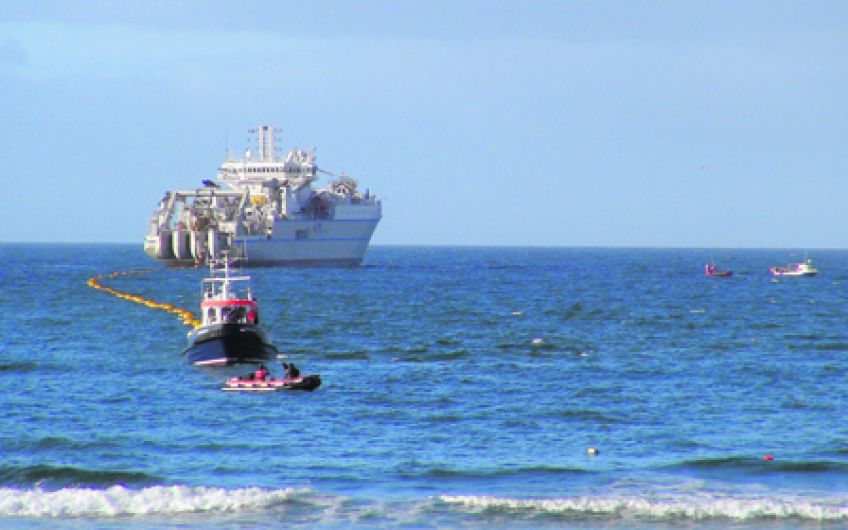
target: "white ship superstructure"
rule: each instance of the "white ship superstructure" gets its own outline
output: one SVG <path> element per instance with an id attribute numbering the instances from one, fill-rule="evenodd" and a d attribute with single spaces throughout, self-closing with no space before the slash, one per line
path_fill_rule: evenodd
<path id="1" fill-rule="evenodd" d="M 264 125 L 250 131 L 257 135 L 257 150 L 255 157 L 248 149 L 242 158 L 235 158 L 230 151 L 216 173 L 219 184 L 206 180 L 201 188 L 167 192 L 152 215 L 144 245 L 145 253 L 158 261 L 172 265 L 188 265 L 204 263 L 226 251 L 251 266 L 314 264 L 356 265 L 362 261 L 372 235 L 382 215 L 381 202 L 367 191 L 360 193 L 356 180 L 344 175 L 335 175 L 317 168 L 314 151 L 294 148 L 281 158 L 276 155 L 273 126 Z M 318 189 L 313 187 L 319 172 L 333 176 L 327 185 Z"/>

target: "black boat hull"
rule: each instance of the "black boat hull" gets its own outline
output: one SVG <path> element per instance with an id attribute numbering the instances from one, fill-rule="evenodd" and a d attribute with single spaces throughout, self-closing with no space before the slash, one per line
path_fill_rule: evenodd
<path id="1" fill-rule="evenodd" d="M 291 390 L 300 390 L 311 391 L 321 386 L 322 381 L 319 374 L 313 374 L 311 375 L 304 376 L 296 380 L 286 383 L 283 388 Z"/>
<path id="2" fill-rule="evenodd" d="M 233 324 L 225 323 L 201 327 L 194 330 L 189 334 L 188 345 L 184 353 L 187 362 L 194 365 L 203 366 L 218 366 L 248 363 L 260 363 L 268 361 L 274 358 L 279 351 L 271 344 L 265 332 L 257 326 L 246 324 Z"/>

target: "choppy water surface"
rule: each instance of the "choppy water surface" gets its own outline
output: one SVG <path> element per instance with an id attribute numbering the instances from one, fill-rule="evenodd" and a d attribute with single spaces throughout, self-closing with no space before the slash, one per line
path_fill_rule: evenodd
<path id="1" fill-rule="evenodd" d="M 231 394 L 218 390 L 223 378 L 238 371 L 189 368 L 181 359 L 187 328 L 172 314 L 124 301 L 85 286 L 92 275 L 151 267 L 150 273 L 100 280 L 106 286 L 195 310 L 203 270 L 169 270 L 152 264 L 137 246 L 2 245 L 0 396 L 0 528 L 185 527 L 504 527 L 584 528 L 677 527 L 843 527 L 848 521 L 848 361 L 844 305 L 848 296 L 848 251 L 811 251 L 821 274 L 773 282 L 767 268 L 805 257 L 788 251 L 374 247 L 362 267 L 351 269 L 252 269 L 265 325 L 278 347 L 306 373 L 320 373 L 325 384 L 314 393 Z M 701 266 L 712 259 L 736 272 L 731 279 L 704 278 Z"/>

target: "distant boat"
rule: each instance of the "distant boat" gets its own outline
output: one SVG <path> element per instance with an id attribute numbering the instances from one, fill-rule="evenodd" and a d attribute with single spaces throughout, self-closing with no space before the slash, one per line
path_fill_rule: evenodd
<path id="1" fill-rule="evenodd" d="M 804 262 L 789 264 L 783 267 L 773 267 L 769 270 L 773 276 L 815 276 L 818 271 L 813 266 L 811 258 L 807 258 Z"/>
<path id="2" fill-rule="evenodd" d="M 733 274 L 733 272 L 729 270 L 723 270 L 725 271 L 718 270 L 714 264 L 705 264 L 705 276 L 710 277 L 731 277 Z"/>

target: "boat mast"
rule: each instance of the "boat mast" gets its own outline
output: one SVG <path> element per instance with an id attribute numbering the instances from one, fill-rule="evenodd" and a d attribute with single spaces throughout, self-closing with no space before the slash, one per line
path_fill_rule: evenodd
<path id="1" fill-rule="evenodd" d="M 258 161 L 263 162 L 274 162 L 276 157 L 276 151 L 274 143 L 274 132 L 280 132 L 269 125 L 262 125 L 257 128 L 248 130 L 251 133 L 256 133 L 257 137 Z"/>
<path id="2" fill-rule="evenodd" d="M 221 261 L 223 264 L 223 268 L 224 276 L 223 274 L 221 293 L 224 300 L 228 300 L 230 296 L 230 292 L 229 271 L 229 265 L 230 261 L 229 256 L 229 252 L 225 250 L 221 252 Z"/>

